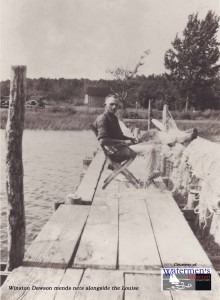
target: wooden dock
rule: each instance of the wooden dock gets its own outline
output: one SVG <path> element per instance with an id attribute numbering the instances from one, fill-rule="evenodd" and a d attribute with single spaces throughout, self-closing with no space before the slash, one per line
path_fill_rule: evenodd
<path id="1" fill-rule="evenodd" d="M 98 151 L 79 187 L 77 193 L 81 200 L 77 200 L 73 205 L 61 205 L 28 249 L 21 267 L 14 269 L 1 288 L 1 300 L 27 300 L 44 299 L 59 300 L 63 299 L 86 300 L 102 300 L 173 299 L 177 300 L 188 299 L 204 299 L 220 300 L 220 280 L 209 259 L 191 230 L 183 215 L 169 191 L 164 189 L 162 182 L 158 181 L 158 187 L 151 186 L 147 189 L 136 189 L 120 175 L 105 190 L 101 189 L 104 180 L 109 172 L 105 165 L 105 158 L 102 152 Z M 174 267 L 174 264 L 197 264 L 196 267 L 212 267 L 212 291 L 161 291 L 161 277 L 160 273 L 162 267 Z M 136 170 L 141 169 L 137 165 Z"/>

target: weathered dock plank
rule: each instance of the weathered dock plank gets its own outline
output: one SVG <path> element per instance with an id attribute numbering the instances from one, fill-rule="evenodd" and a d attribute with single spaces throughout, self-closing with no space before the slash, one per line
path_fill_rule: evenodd
<path id="1" fill-rule="evenodd" d="M 97 186 L 105 163 L 105 156 L 102 150 L 99 150 L 94 158 L 91 163 L 84 177 L 76 191 L 77 195 L 81 198 L 81 202 L 79 203 L 86 204 L 91 204 Z"/>
<path id="2" fill-rule="evenodd" d="M 125 286 L 130 287 L 138 287 L 138 290 L 125 290 L 125 295 L 124 299 L 127 300 L 170 300 L 172 299 L 171 295 L 169 291 L 161 291 L 161 279 L 159 275 L 137 274 L 125 274 Z M 194 299 L 192 298 L 184 298 L 187 299 Z"/>
<path id="3" fill-rule="evenodd" d="M 54 300 L 73 300 L 80 282 L 83 275 L 84 270 L 76 269 L 67 269 L 63 276 L 62 280 L 59 285 L 59 289 L 57 289 L 57 290 Z M 62 289 L 62 288 L 66 288 L 67 289 Z"/>
<path id="4" fill-rule="evenodd" d="M 102 268 L 115 269 L 117 260 L 118 234 L 118 198 L 107 198 L 109 199 L 97 198 L 95 196 L 91 209 L 86 225 L 84 232 L 82 236 L 80 244 L 74 260 L 73 267 L 84 268 Z"/>
<path id="5" fill-rule="evenodd" d="M 24 260 L 23 265 L 30 266 L 37 266 L 61 268 L 66 268 L 75 250 L 80 237 L 84 227 L 86 220 L 88 216 L 90 207 L 86 206 L 74 205 L 62 205 L 53 215 L 49 222 L 45 225 L 43 229 L 38 236 L 27 250 Z"/>
<path id="6" fill-rule="evenodd" d="M 173 266 L 174 263 L 184 264 L 188 263 L 193 264 L 197 263 L 197 266 L 211 266 L 211 262 L 194 235 L 177 205 L 169 192 L 160 193 L 151 191 L 147 197 L 146 202 L 156 240 L 162 261 L 164 267 Z"/>
<path id="7" fill-rule="evenodd" d="M 147 210 L 145 201 L 146 195 L 146 190 L 140 190 L 133 193 L 128 193 L 119 198 L 119 269 L 135 270 L 156 269 L 161 268 L 161 263 L 158 251 L 152 229 Z"/>
<path id="8" fill-rule="evenodd" d="M 124 284 L 123 273 L 119 271 L 115 270 L 114 271 L 108 270 L 95 270 L 87 269 L 84 274 L 82 280 L 80 284 L 81 287 L 84 287 L 84 290 L 80 291 L 79 289 L 76 293 L 74 300 L 123 300 L 123 292 L 122 287 Z M 89 287 L 109 287 L 109 289 L 102 290 L 96 291 L 98 290 L 89 289 Z M 111 289 L 116 286 L 121 288 L 119 289 Z"/>
<path id="9" fill-rule="evenodd" d="M 10 300 L 43 300 L 41 299 L 53 300 L 56 292 L 55 287 L 58 287 L 62 278 L 64 274 L 64 270 L 60 269 L 44 268 L 20 267 L 13 270 L 12 274 L 8 277 L 4 284 L 1 288 L 1 300 Z"/>

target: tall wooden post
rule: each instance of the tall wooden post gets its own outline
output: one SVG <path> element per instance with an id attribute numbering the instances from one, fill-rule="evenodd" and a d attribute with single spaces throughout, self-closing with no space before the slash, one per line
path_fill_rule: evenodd
<path id="1" fill-rule="evenodd" d="M 21 265 L 24 256 L 25 244 L 25 220 L 24 205 L 23 182 L 22 144 L 25 104 L 26 92 L 26 66 L 13 66 L 11 71 L 10 96 L 8 116 L 8 119 L 6 127 L 6 189 L 8 201 L 8 255 L 7 270 L 9 271 Z"/>
<path id="2" fill-rule="evenodd" d="M 168 106 L 166 103 L 163 107 L 162 120 L 162 122 L 165 127 L 166 131 L 168 131 Z"/>
<path id="3" fill-rule="evenodd" d="M 165 128 L 165 131 L 168 131 L 168 106 L 166 103 L 163 107 L 162 118 L 162 122 Z M 160 168 L 160 170 L 163 178 L 164 177 L 167 175 L 167 169 L 166 158 L 163 154 L 161 157 Z"/>
<path id="4" fill-rule="evenodd" d="M 150 130 L 151 124 L 151 100 L 149 100 L 148 107 L 148 132 Z"/>

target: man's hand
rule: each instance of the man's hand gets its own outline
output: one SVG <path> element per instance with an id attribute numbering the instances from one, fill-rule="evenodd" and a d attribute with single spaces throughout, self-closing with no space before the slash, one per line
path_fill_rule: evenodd
<path id="1" fill-rule="evenodd" d="M 137 138 L 131 138 L 131 140 L 132 144 L 136 144 L 139 143 L 139 139 Z"/>

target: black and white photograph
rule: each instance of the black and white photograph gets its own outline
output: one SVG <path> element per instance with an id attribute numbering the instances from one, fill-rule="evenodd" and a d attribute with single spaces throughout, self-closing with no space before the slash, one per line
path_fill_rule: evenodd
<path id="1" fill-rule="evenodd" d="M 0 300 L 7 300 L 220 300 L 220 6 L 219 0 L 0 0 L 0 214 Z"/>

